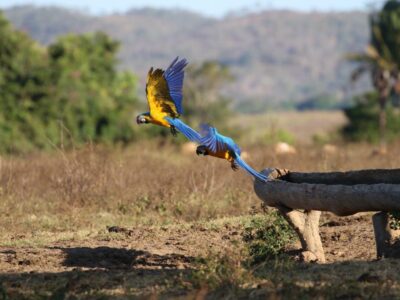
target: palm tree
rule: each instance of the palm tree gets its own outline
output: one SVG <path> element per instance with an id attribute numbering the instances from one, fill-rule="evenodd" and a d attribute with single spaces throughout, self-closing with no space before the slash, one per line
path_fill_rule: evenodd
<path id="1" fill-rule="evenodd" d="M 367 47 L 365 52 L 347 55 L 349 60 L 359 63 L 358 67 L 353 71 L 351 76 L 353 81 L 357 80 L 361 74 L 367 72 L 371 74 L 372 83 L 378 94 L 380 112 L 379 113 L 380 151 L 380 153 L 386 153 L 386 108 L 389 96 L 392 90 L 398 92 L 399 83 L 400 47 L 400 2 L 396 0 L 390 0 L 385 4 L 380 12 L 371 14 L 370 19 L 370 43 Z"/>

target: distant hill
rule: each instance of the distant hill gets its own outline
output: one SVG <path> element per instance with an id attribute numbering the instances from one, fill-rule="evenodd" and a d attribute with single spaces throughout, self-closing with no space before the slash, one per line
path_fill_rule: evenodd
<path id="1" fill-rule="evenodd" d="M 237 16 L 229 16 L 220 20 L 205 17 L 187 11 L 146 9 L 132 10 L 125 13 L 100 16 L 92 16 L 82 12 L 53 7 L 18 6 L 5 11 L 6 15 L 16 27 L 28 32 L 32 37 L 45 44 L 50 43 L 59 35 L 71 32 L 80 33 L 101 30 L 121 41 L 122 47 L 120 55 L 121 67 L 129 69 L 136 73 L 143 82 L 149 66 L 166 66 L 172 58 L 178 55 L 186 57 L 192 62 L 201 62 L 205 60 L 217 60 L 230 66 L 237 79 L 225 92 L 242 103 L 242 107 L 248 104 L 262 106 L 282 103 L 307 101 L 319 95 L 333 95 L 338 98 L 343 97 L 343 88 L 348 85 L 349 73 L 353 66 L 342 58 L 347 52 L 362 51 L 368 40 L 368 25 L 367 14 L 363 12 L 329 13 L 314 12 L 308 13 L 288 11 L 265 11 Z M 366 79 L 361 85 L 361 89 L 369 85 Z"/>

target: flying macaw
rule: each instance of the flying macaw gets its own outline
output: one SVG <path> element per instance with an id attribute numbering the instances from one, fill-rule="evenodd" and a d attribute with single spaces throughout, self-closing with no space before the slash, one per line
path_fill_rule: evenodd
<path id="1" fill-rule="evenodd" d="M 149 69 L 146 85 L 146 94 L 149 106 L 149 112 L 143 113 L 137 116 L 136 121 L 138 125 L 150 123 L 170 128 L 173 135 L 177 133 L 174 125 L 167 121 L 166 117 L 173 119 L 179 118 L 179 116 L 183 113 L 182 104 L 182 91 L 184 76 L 184 69 L 187 64 L 186 58 L 178 61 L 179 57 L 176 57 L 165 71 L 161 69 L 157 69 L 153 71 L 153 67 Z"/>
<path id="2" fill-rule="evenodd" d="M 202 135 L 184 123 L 179 120 L 170 118 L 167 117 L 168 122 L 189 139 L 194 142 L 200 144 L 196 150 L 196 155 L 208 155 L 220 158 L 225 159 L 231 163 L 231 169 L 236 170 L 240 167 L 244 169 L 256 179 L 263 181 L 267 181 L 267 177 L 251 168 L 240 156 L 241 150 L 237 144 L 229 137 L 224 136 L 218 133 L 217 129 L 208 125 L 203 125 L 202 130 L 204 134 Z"/>

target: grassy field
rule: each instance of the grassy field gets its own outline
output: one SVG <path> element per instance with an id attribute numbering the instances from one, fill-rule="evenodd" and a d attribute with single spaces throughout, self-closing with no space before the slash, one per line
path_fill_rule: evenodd
<path id="1" fill-rule="evenodd" d="M 327 134 L 334 133 L 337 129 L 346 124 L 346 119 L 342 111 L 306 111 L 302 112 L 290 111 L 279 111 L 277 112 L 270 112 L 262 114 L 248 115 L 242 114 L 237 117 L 232 119 L 232 125 L 243 130 L 246 134 L 246 142 L 253 143 L 265 142 L 266 136 L 268 133 L 281 130 L 288 133 L 292 137 L 294 142 L 302 144 L 310 144 L 314 140 L 316 136 L 326 136 Z"/>
<path id="2" fill-rule="evenodd" d="M 265 211 L 253 191 L 252 179 L 242 171 L 233 172 L 226 161 L 183 154 L 181 146 L 158 141 L 152 141 L 133 145 L 126 148 L 113 148 L 88 146 L 81 149 L 34 154 L 24 157 L 2 157 L 0 167 L 0 227 L 0 299 L 77 299 L 178 298 L 182 299 L 225 298 L 324 299 L 391 298 L 400 296 L 399 260 L 374 261 L 375 251 L 370 214 L 339 218 L 327 213 L 323 214 L 320 229 L 328 263 L 324 265 L 304 264 L 298 260 L 299 243 L 284 229 L 276 230 L 277 218 L 272 210 Z M 325 153 L 322 145 L 308 145 L 298 146 L 296 155 L 276 155 L 272 145 L 243 147 L 249 154 L 248 162 L 257 169 L 268 167 L 280 167 L 302 171 L 323 171 L 368 168 L 400 168 L 399 144 L 392 144 L 386 156 L 375 155 L 374 146 L 358 144 L 338 146 L 338 152 Z M 262 263 L 249 264 L 259 253 L 268 254 Z M 270 241 L 266 244 L 257 238 L 259 232 Z"/>

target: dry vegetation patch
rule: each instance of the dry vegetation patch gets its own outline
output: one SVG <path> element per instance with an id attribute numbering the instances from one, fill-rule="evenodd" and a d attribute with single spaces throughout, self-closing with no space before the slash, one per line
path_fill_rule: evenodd
<path id="1" fill-rule="evenodd" d="M 146 143 L 123 149 L 110 149 L 90 146 L 74 151 L 32 155 L 25 157 L 3 157 L 1 161 L 0 178 L 1 241 L 0 246 L 0 297 L 3 292 L 11 298 L 44 298 L 52 296 L 86 298 L 137 296 L 156 294 L 168 297 L 206 295 L 217 298 L 232 296 L 294 298 L 299 295 L 306 297 L 391 297 L 399 293 L 398 261 L 394 260 L 372 262 L 375 252 L 370 214 L 341 218 L 328 214 L 323 215 L 320 228 L 328 263 L 322 266 L 301 264 L 297 259 L 297 241 L 284 245 L 284 257 L 269 259 L 264 263 L 249 266 L 248 242 L 242 237 L 250 224 L 264 215 L 253 191 L 252 180 L 242 171 L 234 173 L 226 162 L 216 159 L 181 155 L 178 146 L 156 143 Z M 326 154 L 320 146 L 302 146 L 296 155 L 276 156 L 271 147 L 248 147 L 249 163 L 259 169 L 266 166 L 283 167 L 300 171 L 323 171 L 368 168 L 398 168 L 400 164 L 394 145 L 387 156 L 374 155 L 372 146 L 359 145 L 342 145 L 337 153 Z M 249 230 L 256 236 L 258 230 Z"/>

